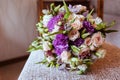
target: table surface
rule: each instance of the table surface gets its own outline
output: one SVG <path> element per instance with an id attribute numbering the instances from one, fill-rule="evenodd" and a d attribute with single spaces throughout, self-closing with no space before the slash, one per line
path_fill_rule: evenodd
<path id="1" fill-rule="evenodd" d="M 77 74 L 74 70 L 74 72 L 61 71 L 55 68 L 49 68 L 44 65 L 40 64 L 36 64 L 36 63 L 41 61 L 43 58 L 43 52 L 39 50 L 37 51 L 32 52 L 29 57 L 18 79 L 19 80 L 120 80 L 120 48 L 118 48 L 110 44 L 104 44 L 103 46 L 107 51 L 107 53 L 104 59 L 99 60 L 94 64 L 90 67 L 91 72 L 90 70 L 86 75 L 77 75 Z"/>

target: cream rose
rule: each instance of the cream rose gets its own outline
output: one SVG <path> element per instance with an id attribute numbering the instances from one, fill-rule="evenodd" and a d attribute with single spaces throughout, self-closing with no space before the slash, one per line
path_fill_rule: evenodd
<path id="1" fill-rule="evenodd" d="M 92 41 L 90 37 L 89 37 L 85 39 L 85 45 L 90 46 L 92 43 Z"/>
<path id="2" fill-rule="evenodd" d="M 93 34 L 92 39 L 92 45 L 96 47 L 98 47 L 102 45 L 104 41 L 104 37 L 103 39 L 101 32 L 96 32 L 98 33 Z"/>
<path id="3" fill-rule="evenodd" d="M 71 41 L 75 41 L 80 35 L 80 33 L 76 30 L 71 30 L 69 34 L 68 35 L 68 36 Z"/>
<path id="4" fill-rule="evenodd" d="M 92 43 L 93 43 L 91 38 L 89 37 L 85 39 L 85 45 L 89 46 L 90 50 L 94 51 L 96 48 Z"/>
<path id="5" fill-rule="evenodd" d="M 82 23 L 79 19 L 75 19 L 75 20 L 71 25 L 74 29 L 79 30 L 83 27 Z"/>
<path id="6" fill-rule="evenodd" d="M 70 60 L 71 54 L 71 53 L 67 51 L 63 51 L 60 56 L 61 56 L 62 63 L 63 62 L 68 62 L 69 58 Z"/>

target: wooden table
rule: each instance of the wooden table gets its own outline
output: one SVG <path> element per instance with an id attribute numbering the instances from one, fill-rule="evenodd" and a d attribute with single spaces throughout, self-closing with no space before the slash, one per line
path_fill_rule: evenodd
<path id="1" fill-rule="evenodd" d="M 43 56 L 43 52 L 41 51 L 35 51 L 30 54 L 29 58 L 26 63 L 18 79 L 19 80 L 120 80 L 120 48 L 118 48 L 110 44 L 104 44 L 103 46 L 107 51 L 106 57 L 105 58 L 98 61 L 96 63 L 91 66 L 91 71 L 90 71 L 85 75 L 77 75 L 77 73 L 75 72 L 67 72 L 61 71 L 57 69 L 53 68 L 49 68 L 44 65 L 38 64 L 34 64 L 42 60 Z"/>

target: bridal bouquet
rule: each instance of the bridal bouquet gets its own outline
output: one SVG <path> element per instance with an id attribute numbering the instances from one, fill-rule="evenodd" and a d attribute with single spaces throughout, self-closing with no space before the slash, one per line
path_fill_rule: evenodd
<path id="1" fill-rule="evenodd" d="M 92 64 L 97 60 L 104 57 L 107 51 L 102 48 L 102 44 L 104 43 L 106 35 L 106 33 L 114 32 L 117 30 L 108 30 L 112 25 L 113 27 L 114 22 L 108 25 L 108 24 L 103 22 L 101 18 L 97 17 L 98 18 L 94 18 L 92 15 L 93 10 L 89 12 L 85 6 L 79 5 L 73 5 L 75 6 L 69 5 L 68 8 L 66 4 L 63 0 L 63 6 L 60 5 L 56 6 L 53 4 L 50 5 L 50 9 L 45 9 L 42 11 L 44 15 L 40 17 L 40 21 L 36 24 L 39 35 L 32 43 L 29 47 L 28 53 L 29 52 L 36 50 L 43 50 L 44 52 L 45 58 L 39 63 L 45 64 L 49 67 L 56 67 L 61 70 L 78 71 L 79 74 L 82 74 L 86 72 L 91 64 Z"/>

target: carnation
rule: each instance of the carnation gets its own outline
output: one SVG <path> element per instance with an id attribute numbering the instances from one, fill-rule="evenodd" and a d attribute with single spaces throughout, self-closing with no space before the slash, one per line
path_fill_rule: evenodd
<path id="1" fill-rule="evenodd" d="M 63 18 L 63 14 L 57 14 L 59 15 L 52 17 L 54 18 L 51 18 L 47 25 L 48 28 L 50 32 L 54 29 L 54 27 L 57 23 L 59 21 Z"/>
<path id="2" fill-rule="evenodd" d="M 87 32 L 92 33 L 95 31 L 94 27 L 92 26 L 90 22 L 86 21 L 83 22 L 83 27 L 85 28 Z"/>
<path id="3" fill-rule="evenodd" d="M 55 49 L 55 53 L 58 55 L 60 55 L 64 50 L 68 50 L 69 45 L 68 44 L 68 36 L 67 36 L 63 34 L 57 34 L 55 38 L 52 43 L 53 43 L 53 45 Z"/>

